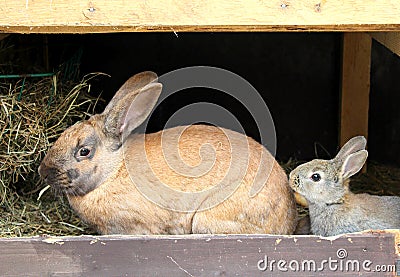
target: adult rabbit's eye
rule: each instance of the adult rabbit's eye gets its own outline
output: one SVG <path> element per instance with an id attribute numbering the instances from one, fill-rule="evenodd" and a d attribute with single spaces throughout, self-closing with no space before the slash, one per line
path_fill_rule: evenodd
<path id="1" fill-rule="evenodd" d="M 317 173 L 313 173 L 311 177 L 312 181 L 317 182 L 319 182 L 321 179 L 321 175 Z"/>
<path id="2" fill-rule="evenodd" d="M 95 148 L 90 146 L 89 146 L 85 145 L 87 146 L 83 146 L 79 148 L 78 148 L 74 155 L 76 160 L 79 162 L 83 160 L 89 159 L 93 158 L 95 152 Z"/>
<path id="3" fill-rule="evenodd" d="M 88 148 L 84 147 L 80 149 L 79 154 L 79 155 L 84 157 L 89 155 L 90 154 L 90 150 Z"/>

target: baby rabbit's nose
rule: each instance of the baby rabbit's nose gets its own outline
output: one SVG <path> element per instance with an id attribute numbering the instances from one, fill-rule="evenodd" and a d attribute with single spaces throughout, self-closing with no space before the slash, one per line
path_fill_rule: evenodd
<path id="1" fill-rule="evenodd" d="M 293 171 L 289 174 L 289 183 L 291 186 L 296 185 L 296 187 L 299 183 L 299 175 L 297 174 Z"/>

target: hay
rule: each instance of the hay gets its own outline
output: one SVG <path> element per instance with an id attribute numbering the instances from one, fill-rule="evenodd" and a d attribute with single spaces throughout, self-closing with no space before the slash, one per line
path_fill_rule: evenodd
<path id="1" fill-rule="evenodd" d="M 41 201 L 36 201 L 34 197 L 19 196 L 18 194 L 14 194 L 12 198 L 8 199 L 7 206 L 2 208 L 0 222 L 0 237 L 16 237 L 42 235 L 52 235 L 56 236 L 90 234 L 94 233 L 89 227 L 85 225 L 71 209 L 66 201 L 62 198 L 54 199 L 54 195 L 50 195 Z"/>
<path id="2" fill-rule="evenodd" d="M 391 195 L 400 196 L 400 168 L 392 166 L 380 164 L 371 160 L 367 165 L 367 173 L 363 174 L 359 174 L 351 179 L 350 187 L 353 192 L 358 193 L 367 193 L 377 195 Z"/>
<path id="3" fill-rule="evenodd" d="M 37 173 L 37 169 L 47 150 L 61 133 L 70 125 L 92 113 L 98 99 L 88 94 L 90 87 L 89 81 L 99 74 L 89 74 L 78 84 L 67 82 L 63 83 L 55 76 L 51 78 L 36 79 L 29 82 L 22 80 L 12 83 L 0 84 L 0 206 L 1 210 L 0 229 L 0 236 L 30 236 L 43 233 L 55 235 L 75 235 L 86 228 L 71 211 L 61 198 L 54 202 L 54 195 L 37 200 L 39 191 L 43 186 Z"/>

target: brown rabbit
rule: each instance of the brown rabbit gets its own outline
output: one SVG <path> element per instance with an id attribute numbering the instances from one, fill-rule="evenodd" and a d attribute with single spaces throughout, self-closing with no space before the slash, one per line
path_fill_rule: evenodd
<path id="1" fill-rule="evenodd" d="M 178 234 L 201 233 L 252 233 L 293 234 L 297 221 L 297 214 L 293 194 L 288 184 L 287 176 L 269 152 L 261 145 L 245 135 L 227 129 L 202 125 L 181 126 L 150 134 L 131 134 L 149 116 L 157 101 L 163 86 L 157 82 L 157 76 L 151 72 L 143 72 L 132 77 L 121 87 L 102 114 L 94 115 L 88 120 L 76 123 L 64 132 L 49 151 L 39 167 L 39 172 L 46 183 L 65 192 L 71 205 L 75 209 L 82 219 L 91 224 L 102 234 Z M 249 191 L 255 188 L 259 192 L 253 197 L 249 197 Z"/>
<path id="2" fill-rule="evenodd" d="M 314 235 L 329 236 L 369 229 L 396 229 L 400 228 L 400 197 L 392 196 L 375 196 L 367 194 L 354 194 L 349 189 L 349 178 L 358 172 L 363 166 L 369 153 L 365 150 L 366 142 L 365 137 L 359 136 L 351 139 L 345 144 L 334 159 L 330 160 L 322 160 L 316 159 L 295 168 L 290 174 L 290 184 L 293 189 L 305 197 L 308 201 L 311 224 L 311 230 Z"/>

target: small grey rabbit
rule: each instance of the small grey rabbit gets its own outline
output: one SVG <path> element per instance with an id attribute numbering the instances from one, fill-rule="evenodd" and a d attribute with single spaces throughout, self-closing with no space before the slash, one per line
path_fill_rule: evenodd
<path id="1" fill-rule="evenodd" d="M 364 193 L 360 194 L 354 194 L 349 189 L 349 178 L 361 170 L 367 158 L 368 153 L 365 149 L 366 145 L 366 139 L 362 136 L 358 136 L 349 140 L 342 148 L 334 159 L 328 160 L 316 159 L 301 165 L 294 169 L 290 174 L 290 186 L 297 192 L 305 197 L 309 204 L 309 208 L 311 223 L 311 230 L 313 234 L 323 236 L 332 236 L 344 233 L 356 232 L 369 229 L 396 229 L 400 228 L 400 197 L 394 196 L 375 196 Z"/>

